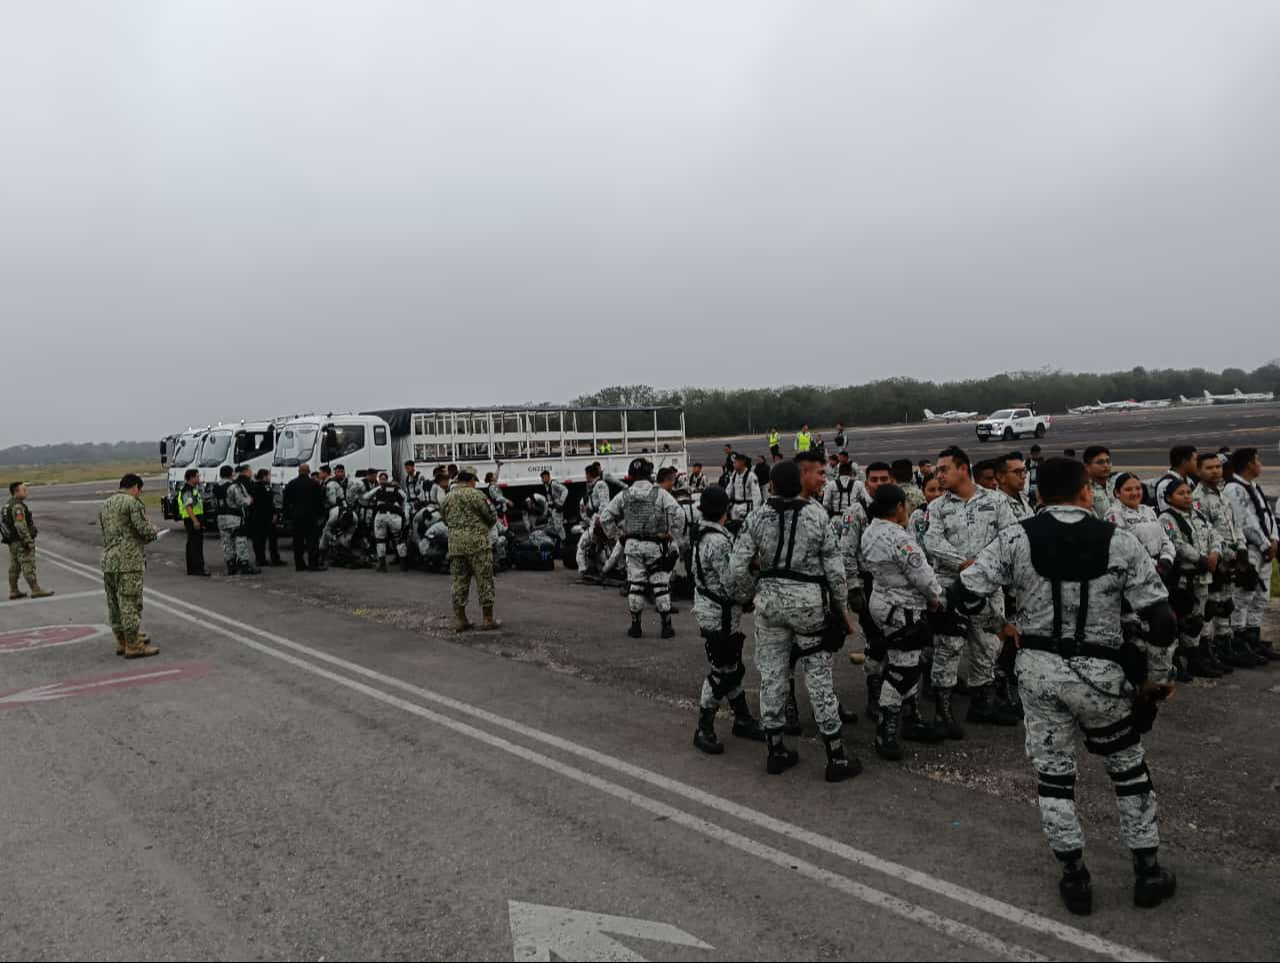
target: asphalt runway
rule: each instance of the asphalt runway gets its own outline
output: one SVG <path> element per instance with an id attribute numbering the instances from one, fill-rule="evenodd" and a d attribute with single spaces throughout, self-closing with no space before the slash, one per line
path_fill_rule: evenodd
<path id="1" fill-rule="evenodd" d="M 969 727 L 965 741 L 909 749 L 901 764 L 876 759 L 865 719 L 845 732 L 867 771 L 836 787 L 822 781 L 822 749 L 802 695 L 801 765 L 780 778 L 764 774 L 762 747 L 733 738 L 720 718 L 726 754 L 708 758 L 690 746 L 705 658 L 686 601 L 675 618 L 677 639 L 661 641 L 651 612 L 643 640 L 628 640 L 625 604 L 616 591 L 583 585 L 568 571 L 499 575 L 499 633 L 450 634 L 449 579 L 420 572 L 268 569 L 258 577 L 225 578 L 215 538 L 205 541 L 213 579 L 186 578 L 180 529 L 149 546 L 145 624 L 162 654 L 128 663 L 114 656 L 97 570 L 97 507 L 112 485 L 34 489 L 42 581 L 58 593 L 52 600 L 0 602 L 0 858 L 0 959 L 566 959 L 616 960 L 825 959 L 1276 959 L 1280 941 L 1272 922 L 1280 879 L 1280 668 L 1246 672 L 1181 688 L 1145 739 L 1162 812 L 1163 859 L 1180 874 L 1176 900 L 1151 912 L 1131 906 L 1129 857 L 1118 840 L 1114 798 L 1099 761 L 1081 753 L 1079 800 L 1097 894 L 1093 917 L 1070 917 L 1056 895 L 1056 868 L 1041 834 L 1022 730 Z M 855 432 L 860 460 L 916 443 L 924 454 L 963 434 L 964 427 Z M 1231 441 L 1276 438 L 1276 407 L 1202 414 L 1240 420 Z M 836 681 L 844 704 L 864 713 L 863 674 L 841 656 Z M 1158 450 L 1186 426 L 1168 412 L 1150 439 L 1127 436 L 1131 451 Z M 1203 445 L 1229 425 L 1192 418 Z M 751 705 L 758 680 L 747 646 Z M 1060 423 L 1049 441 L 1078 437 Z"/>
<path id="2" fill-rule="evenodd" d="M 1217 450 L 1221 445 L 1258 447 L 1265 461 L 1280 462 L 1280 403 L 1184 407 L 1138 412 L 1119 412 L 1090 415 L 1055 415 L 1046 437 L 1038 442 L 1048 455 L 1061 455 L 1065 448 L 1075 448 L 1079 457 L 1090 443 L 1110 446 L 1117 468 L 1159 471 L 1168 467 L 1168 449 L 1175 444 L 1194 444 L 1203 449 Z M 938 452 L 951 444 L 961 445 L 974 461 L 1016 448 L 1025 451 L 1037 441 L 1033 436 L 1009 443 L 998 441 L 979 443 L 972 423 L 952 423 L 927 423 L 847 429 L 849 452 L 863 465 L 872 460 L 900 457 L 936 459 Z M 752 454 L 769 454 L 764 434 L 748 437 L 700 439 L 689 443 L 690 462 L 701 460 L 705 466 L 718 466 L 724 461 L 723 445 L 727 442 Z M 794 434 L 782 436 L 784 454 L 792 451 Z M 834 428 L 819 428 L 831 451 Z"/>

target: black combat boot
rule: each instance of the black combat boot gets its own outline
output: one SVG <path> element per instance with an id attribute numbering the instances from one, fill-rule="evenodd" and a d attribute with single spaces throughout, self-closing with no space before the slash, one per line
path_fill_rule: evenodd
<path id="1" fill-rule="evenodd" d="M 840 732 L 833 735 L 823 735 L 827 758 L 825 777 L 826 781 L 833 783 L 844 781 L 858 775 L 862 770 L 862 765 L 858 757 L 847 753 Z"/>
<path id="2" fill-rule="evenodd" d="M 766 731 L 767 749 L 766 771 L 772 775 L 780 774 L 799 763 L 799 754 L 785 745 L 782 731 L 778 730 Z"/>
<path id="3" fill-rule="evenodd" d="M 1188 650 L 1184 648 L 1179 648 L 1178 653 L 1174 655 L 1173 661 L 1174 675 L 1177 682 L 1182 683 L 1190 683 L 1194 680 L 1194 676 L 1190 670 L 1189 665 L 1189 660 L 1187 654 Z"/>
<path id="4" fill-rule="evenodd" d="M 1134 896 L 1134 905 L 1143 908 L 1151 908 L 1172 897 L 1176 890 L 1176 878 L 1173 872 L 1159 865 L 1157 857 L 1157 848 L 1152 848 L 1132 850 L 1135 875 Z"/>
<path id="5" fill-rule="evenodd" d="M 1069 851 L 1055 851 L 1055 855 L 1063 867 L 1063 874 L 1059 884 L 1060 893 L 1068 910 L 1075 915 L 1090 915 L 1092 908 L 1091 876 L 1082 859 L 1082 850 L 1077 849 Z"/>
<path id="6" fill-rule="evenodd" d="M 903 704 L 899 722 L 899 732 L 902 740 L 926 743 L 939 743 L 947 738 L 947 726 L 937 721 L 927 722 L 920 717 L 917 700 L 913 698 Z"/>
<path id="7" fill-rule="evenodd" d="M 1207 644 L 1202 640 L 1195 648 L 1191 649 L 1187 657 L 1187 665 L 1189 670 L 1194 676 L 1212 679 L 1220 678 L 1222 673 L 1215 668 L 1207 653 Z"/>
<path id="8" fill-rule="evenodd" d="M 672 625 L 671 616 L 669 612 L 660 613 L 661 624 L 660 637 L 664 639 L 674 638 L 675 631 Z"/>
<path id="9" fill-rule="evenodd" d="M 638 639 L 642 637 L 641 613 L 632 613 L 632 623 L 627 633 L 629 637 Z"/>
<path id="10" fill-rule="evenodd" d="M 867 716 L 873 722 L 878 722 L 879 701 L 883 683 L 883 676 L 876 674 L 866 676 L 867 702 Z"/>
<path id="11" fill-rule="evenodd" d="M 1259 668 L 1267 664 L 1269 660 L 1255 652 L 1249 643 L 1248 629 L 1241 628 L 1234 633 L 1232 641 L 1232 653 L 1237 657 L 1235 663 L 1238 667 L 1254 669 Z"/>
<path id="12" fill-rule="evenodd" d="M 875 733 L 874 746 L 876 752 L 881 758 L 892 761 L 898 761 L 903 757 L 903 751 L 898 735 L 901 707 L 895 706 L 880 706 L 879 710 L 877 728 Z"/>
<path id="13" fill-rule="evenodd" d="M 239 566 L 237 561 L 235 559 L 226 561 L 225 566 L 225 574 L 228 576 L 234 576 L 239 574 Z"/>
<path id="14" fill-rule="evenodd" d="M 996 686 L 997 703 L 999 707 L 1020 720 L 1024 718 L 1024 712 L 1019 693 L 1016 674 L 1011 671 L 1002 675 L 997 679 Z"/>
<path id="15" fill-rule="evenodd" d="M 716 734 L 714 726 L 717 711 L 716 707 L 700 708 L 699 720 L 693 739 L 694 746 L 705 753 L 713 755 L 722 754 L 725 747 L 719 740 Z"/>
<path id="16" fill-rule="evenodd" d="M 1246 630 L 1248 634 L 1247 638 L 1248 644 L 1255 654 L 1267 661 L 1280 661 L 1280 653 L 1274 647 L 1273 642 L 1261 639 L 1261 627 L 1253 627 Z"/>
<path id="17" fill-rule="evenodd" d="M 966 717 L 966 722 L 978 724 L 989 724 L 1001 726 L 1016 726 L 1019 720 L 1013 712 L 998 705 L 995 696 L 993 683 L 989 683 L 972 689 L 970 705 Z"/>
<path id="18" fill-rule="evenodd" d="M 388 570 L 387 561 L 385 556 L 378 558 L 377 571 L 385 574 Z"/>
<path id="19" fill-rule="evenodd" d="M 784 731 L 787 735 L 798 736 L 803 732 L 799 717 L 798 703 L 796 697 L 794 676 L 788 680 L 788 692 L 784 708 Z"/>
<path id="20" fill-rule="evenodd" d="M 843 725 L 853 725 L 857 723 L 858 719 L 856 712 L 846 709 L 843 704 L 838 702 L 838 717 Z"/>
<path id="21" fill-rule="evenodd" d="M 937 720 L 945 727 L 947 738 L 955 740 L 963 739 L 965 734 L 953 712 L 952 700 L 953 692 L 952 688 L 945 688 L 937 687 L 934 692 L 934 697 Z"/>
<path id="22" fill-rule="evenodd" d="M 758 720 L 754 718 L 747 703 L 745 693 L 740 694 L 729 702 L 734 715 L 732 734 L 737 737 L 759 742 L 765 742 L 765 733 Z"/>
<path id="23" fill-rule="evenodd" d="M 1219 636 L 1209 643 L 1209 647 L 1215 666 L 1224 676 L 1234 672 L 1233 664 L 1229 661 L 1230 647 L 1228 638 Z"/>

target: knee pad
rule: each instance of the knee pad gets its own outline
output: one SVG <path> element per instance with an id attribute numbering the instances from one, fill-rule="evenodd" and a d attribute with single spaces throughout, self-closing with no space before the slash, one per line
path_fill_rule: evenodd
<path id="1" fill-rule="evenodd" d="M 1081 729 L 1085 737 L 1084 741 L 1087 750 L 1094 755 L 1108 756 L 1138 744 L 1141 740 L 1141 733 L 1131 714 L 1114 723 L 1105 726 L 1090 728 L 1082 725 Z"/>
<path id="2" fill-rule="evenodd" d="M 1234 599 L 1230 597 L 1226 597 L 1218 600 L 1217 607 L 1216 617 L 1221 618 L 1229 618 L 1235 609 Z"/>
<path id="3" fill-rule="evenodd" d="M 1196 638 L 1202 633 L 1205 622 L 1205 618 L 1197 614 L 1180 620 L 1180 630 L 1187 636 L 1191 638 Z"/>
<path id="4" fill-rule="evenodd" d="M 1053 798 L 1074 801 L 1075 794 L 1076 773 L 1055 774 L 1042 772 L 1038 772 L 1038 794 L 1040 798 Z"/>
<path id="5" fill-rule="evenodd" d="M 906 696 L 919 681 L 921 674 L 921 668 L 918 664 L 914 666 L 904 666 L 886 665 L 883 673 L 885 681 L 892 685 L 902 696 Z"/>
<path id="6" fill-rule="evenodd" d="M 1149 794 L 1155 790 L 1152 782 L 1148 765 L 1144 762 L 1127 770 L 1116 772 L 1109 772 L 1117 797 Z"/>
<path id="7" fill-rule="evenodd" d="M 1206 600 L 1204 609 L 1203 618 L 1206 621 L 1211 621 L 1220 615 L 1220 604 L 1217 598 L 1210 597 Z"/>

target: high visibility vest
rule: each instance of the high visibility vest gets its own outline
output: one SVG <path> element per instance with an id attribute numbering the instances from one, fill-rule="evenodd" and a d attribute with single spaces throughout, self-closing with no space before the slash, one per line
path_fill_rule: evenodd
<path id="1" fill-rule="evenodd" d="M 768 436 L 768 444 L 770 448 L 777 447 L 780 443 L 778 434 L 775 431 Z"/>
<path id="2" fill-rule="evenodd" d="M 180 519 L 185 521 L 191 514 L 197 517 L 203 516 L 203 503 L 201 494 L 198 487 L 191 489 L 196 497 L 189 514 L 183 495 L 188 487 L 185 483 L 183 487 L 179 492 L 178 499 L 178 508 Z"/>
<path id="3" fill-rule="evenodd" d="M 602 441 L 599 446 L 599 453 L 604 454 L 611 454 L 613 450 L 613 447 L 611 443 L 607 441 Z"/>
<path id="4" fill-rule="evenodd" d="M 796 452 L 806 452 L 810 450 L 811 444 L 811 434 L 806 432 L 797 433 L 796 440 Z"/>

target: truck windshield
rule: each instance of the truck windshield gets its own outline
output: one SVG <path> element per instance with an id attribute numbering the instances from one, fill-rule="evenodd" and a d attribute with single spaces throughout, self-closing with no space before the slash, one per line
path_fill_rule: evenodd
<path id="1" fill-rule="evenodd" d="M 206 438 L 202 447 L 199 463 L 200 467 L 218 467 L 226 460 L 231 445 L 232 435 L 230 431 L 210 433 Z"/>
<path id="2" fill-rule="evenodd" d="M 175 467 L 185 467 L 191 464 L 195 459 L 199 446 L 197 437 L 193 435 L 183 435 L 176 441 L 173 458 L 171 464 Z"/>
<path id="3" fill-rule="evenodd" d="M 1005 409 L 997 411 L 988 417 L 992 420 L 1002 420 L 1011 418 L 1013 414 L 1012 410 Z"/>
<path id="4" fill-rule="evenodd" d="M 283 429 L 279 434 L 273 461 L 273 465 L 284 467 L 296 466 L 312 458 L 319 430 L 317 426 L 298 426 Z"/>

